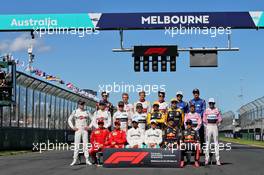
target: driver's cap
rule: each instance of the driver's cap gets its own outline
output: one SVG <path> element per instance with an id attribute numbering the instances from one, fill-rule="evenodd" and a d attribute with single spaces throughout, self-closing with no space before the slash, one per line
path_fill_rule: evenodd
<path id="1" fill-rule="evenodd" d="M 208 103 L 215 103 L 215 99 L 213 98 L 209 98 Z"/>
<path id="2" fill-rule="evenodd" d="M 187 124 L 185 125 L 192 125 L 192 120 L 188 119 L 185 123 Z"/>
<path id="3" fill-rule="evenodd" d="M 133 118 L 132 120 L 132 124 L 134 122 L 138 123 L 138 118 Z"/>
<path id="4" fill-rule="evenodd" d="M 157 124 L 157 121 L 152 119 L 150 122 L 152 124 L 153 123 Z"/>
<path id="5" fill-rule="evenodd" d="M 116 125 L 120 125 L 120 122 L 121 121 L 117 120 L 113 123 Z"/>
<path id="6" fill-rule="evenodd" d="M 99 124 L 100 123 L 104 123 L 104 120 L 103 119 L 99 119 L 97 123 Z"/>
<path id="7" fill-rule="evenodd" d="M 177 91 L 176 96 L 180 95 L 183 96 L 183 92 L 181 91 Z"/>
<path id="8" fill-rule="evenodd" d="M 198 93 L 199 95 L 200 92 L 198 88 L 196 88 L 193 90 L 193 94 Z"/>
<path id="9" fill-rule="evenodd" d="M 158 103 L 157 101 L 153 103 L 153 108 L 155 106 L 159 106 L 159 101 Z"/>

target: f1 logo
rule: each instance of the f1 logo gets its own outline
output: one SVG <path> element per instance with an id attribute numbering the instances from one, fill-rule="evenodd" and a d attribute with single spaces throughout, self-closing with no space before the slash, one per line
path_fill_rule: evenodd
<path id="1" fill-rule="evenodd" d="M 144 53 L 144 55 L 153 55 L 151 54 L 163 55 L 167 50 L 167 48 L 161 47 L 155 47 L 151 48 L 148 48 Z"/>
<path id="2" fill-rule="evenodd" d="M 138 164 L 150 153 L 146 152 L 117 152 L 113 153 L 106 161 L 103 162 L 106 164 L 117 164 L 121 162 L 131 162 L 131 164 Z"/>

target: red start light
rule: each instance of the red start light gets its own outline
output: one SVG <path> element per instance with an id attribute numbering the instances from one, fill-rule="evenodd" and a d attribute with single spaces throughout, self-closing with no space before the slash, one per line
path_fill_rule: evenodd
<path id="1" fill-rule="evenodd" d="M 154 48 L 148 48 L 144 53 L 144 55 L 150 55 L 154 54 L 161 55 L 165 54 L 165 52 L 169 49 L 162 47 L 156 47 Z"/>

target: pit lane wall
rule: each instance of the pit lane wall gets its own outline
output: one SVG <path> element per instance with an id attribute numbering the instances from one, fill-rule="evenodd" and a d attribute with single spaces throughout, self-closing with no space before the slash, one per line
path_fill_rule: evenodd
<path id="1" fill-rule="evenodd" d="M 86 109 L 92 113 L 95 109 L 96 102 L 93 100 L 75 93 L 51 83 L 28 74 L 17 71 L 16 100 L 16 105 L 9 107 L 0 107 L 0 150 L 8 150 L 33 149 L 33 143 L 47 143 L 47 141 L 55 143 L 67 142 L 71 142 L 73 133 L 69 129 L 67 123 L 67 119 L 70 114 L 77 106 L 77 101 L 82 100 L 86 102 Z"/>

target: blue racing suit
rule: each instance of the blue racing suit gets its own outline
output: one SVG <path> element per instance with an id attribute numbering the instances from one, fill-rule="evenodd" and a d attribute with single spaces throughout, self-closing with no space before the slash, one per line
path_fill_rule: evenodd
<path id="1" fill-rule="evenodd" d="M 177 108 L 179 108 L 185 113 L 183 114 L 187 114 L 189 111 L 188 103 L 184 101 L 179 101 L 177 104 Z"/>
<path id="2" fill-rule="evenodd" d="M 202 117 L 204 112 L 206 108 L 206 104 L 205 100 L 204 100 L 200 98 L 198 99 L 193 99 L 189 102 L 195 105 L 195 112 L 197 112 Z"/>

